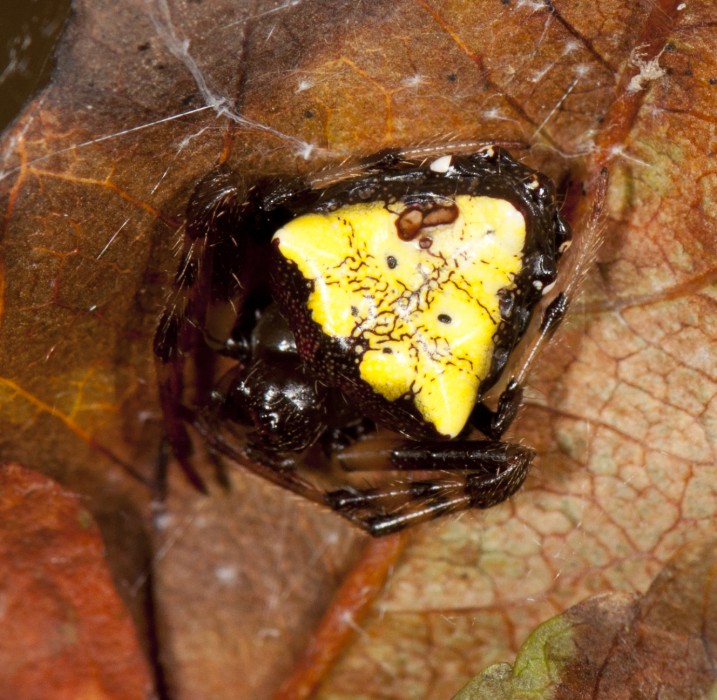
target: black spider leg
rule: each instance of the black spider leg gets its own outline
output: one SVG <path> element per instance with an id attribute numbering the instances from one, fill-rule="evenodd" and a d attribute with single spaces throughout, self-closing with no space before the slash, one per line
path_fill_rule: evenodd
<path id="1" fill-rule="evenodd" d="M 572 270 L 571 276 L 563 281 L 559 289 L 554 291 L 555 296 L 544 307 L 537 331 L 525 350 L 518 365 L 519 371 L 510 380 L 499 398 L 496 410 L 492 411 L 481 402 L 476 405 L 470 419 L 472 425 L 492 439 L 499 439 L 512 423 L 522 402 L 524 384 L 530 371 L 538 358 L 567 314 L 568 309 L 596 255 L 600 245 L 604 228 L 603 211 L 608 185 L 608 173 L 604 168 L 588 187 L 591 197 L 575 229 L 581 232 L 579 245 L 570 247 L 569 258 L 572 254 L 574 259 L 565 265 Z"/>
<path id="2" fill-rule="evenodd" d="M 534 454 L 534 450 L 519 445 L 492 440 L 414 441 L 374 441 L 380 446 L 370 459 L 366 457 L 366 448 L 373 440 L 365 440 L 354 453 L 350 448 L 338 456 L 345 470 L 384 470 L 400 472 L 425 472 L 426 476 L 418 479 L 399 476 L 385 484 L 369 488 L 344 488 L 326 493 L 326 503 L 334 510 L 375 536 L 385 535 L 419 523 L 428 521 L 444 514 L 472 508 L 489 508 L 507 499 L 521 487 L 529 470 Z"/>
<path id="3" fill-rule="evenodd" d="M 471 415 L 470 422 L 485 435 L 495 440 L 499 439 L 511 425 L 515 418 L 522 403 L 523 395 L 523 385 L 517 377 L 512 377 L 499 397 L 497 406 L 494 412 L 482 402 L 477 403 Z M 546 342 L 551 337 L 566 315 L 569 305 L 569 299 L 566 294 L 560 292 L 548 305 L 544 310 L 540 325 L 539 333 L 542 342 Z"/>
<path id="4" fill-rule="evenodd" d="M 184 410 L 186 357 L 191 355 L 194 377 L 195 403 L 207 402 L 213 376 L 213 355 L 204 339 L 206 310 L 216 295 L 215 291 L 224 283 L 223 296 L 227 298 L 235 292 L 236 284 L 219 279 L 214 262 L 218 247 L 236 246 L 236 241 L 226 234 L 231 221 L 237 216 L 238 190 L 228 169 L 219 166 L 197 185 L 187 207 L 186 239 L 175 278 L 175 296 L 159 321 L 154 340 L 155 364 L 158 378 L 160 402 L 168 445 L 190 482 L 199 490 L 206 493 L 206 486 L 194 467 L 192 461 L 192 443 L 186 427 Z M 161 495 L 165 489 L 164 478 L 160 471 L 158 489 Z M 219 272 L 231 277 L 231 269 L 224 269 Z M 217 465 L 218 477 L 223 481 L 221 467 Z M 223 259 L 229 259 L 224 249 Z"/>
<path id="5" fill-rule="evenodd" d="M 178 303 L 165 311 L 155 333 L 154 345 L 155 363 L 159 392 L 160 407 L 162 412 L 165 435 L 165 440 L 190 482 L 199 490 L 206 493 L 206 486 L 191 463 L 192 445 L 180 409 L 184 391 L 184 340 L 187 334 L 182 299 L 178 299 Z M 158 458 L 156 491 L 160 501 L 166 494 L 166 481 L 167 445 L 162 444 Z"/>

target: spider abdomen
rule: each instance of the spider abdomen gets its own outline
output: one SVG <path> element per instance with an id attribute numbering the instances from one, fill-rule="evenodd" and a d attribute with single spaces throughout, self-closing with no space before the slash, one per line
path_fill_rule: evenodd
<path id="1" fill-rule="evenodd" d="M 350 395 L 369 416 L 411 437 L 453 438 L 462 433 L 477 400 L 499 375 L 524 331 L 541 290 L 556 280 L 560 241 L 556 240 L 554 197 L 531 171 L 515 163 L 497 173 L 482 162 L 460 160 L 441 164 L 441 169 L 398 174 L 393 185 L 385 183 L 379 199 L 354 202 L 354 192 L 368 189 L 356 183 L 349 189 L 342 182 L 323 196 L 330 203 L 343 194 L 349 202 L 300 213 L 276 232 L 272 240 L 274 296 L 295 333 L 300 355 L 320 368 L 327 380 Z M 512 175 L 516 190 L 508 196 L 504 180 Z"/>

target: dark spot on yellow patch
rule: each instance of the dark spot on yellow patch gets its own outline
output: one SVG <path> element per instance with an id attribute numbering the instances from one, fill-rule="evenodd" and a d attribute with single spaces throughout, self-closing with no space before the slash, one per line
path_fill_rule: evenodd
<path id="1" fill-rule="evenodd" d="M 413 240 L 420 230 L 423 222 L 423 212 L 417 207 L 409 207 L 400 214 L 396 222 L 399 238 L 405 241 Z"/>
<path id="2" fill-rule="evenodd" d="M 423 229 L 452 223 L 459 217 L 459 210 L 454 201 L 429 201 L 410 205 L 398 216 L 396 223 L 399 239 L 406 241 L 413 240 Z"/>

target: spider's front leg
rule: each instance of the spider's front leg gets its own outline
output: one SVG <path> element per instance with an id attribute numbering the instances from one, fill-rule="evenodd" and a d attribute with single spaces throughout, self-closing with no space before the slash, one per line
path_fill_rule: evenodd
<path id="1" fill-rule="evenodd" d="M 343 468 L 349 471 L 395 471 L 399 475 L 386 484 L 366 489 L 344 488 L 327 493 L 326 501 L 330 507 L 375 536 L 388 534 L 418 523 L 425 522 L 444 514 L 472 508 L 489 508 L 506 500 L 522 486 L 535 454 L 533 450 L 520 445 L 492 440 L 408 441 L 394 440 L 390 441 L 366 440 L 347 449 L 338 456 Z M 438 473 L 417 479 L 405 472 Z"/>
<path id="2" fill-rule="evenodd" d="M 187 206 L 184 244 L 174 283 L 174 292 L 157 326 L 153 346 L 166 439 L 171 452 L 192 484 L 200 490 L 206 492 L 204 483 L 192 464 L 192 443 L 186 428 L 188 403 L 198 406 L 208 403 L 214 378 L 216 354 L 206 341 L 208 337 L 229 337 L 226 347 L 232 351 L 232 329 L 241 313 L 244 297 L 242 290 L 247 282 L 243 267 L 247 246 L 241 223 L 247 208 L 244 195 L 230 169 L 220 166 L 208 174 L 195 188 Z M 193 382 L 192 395 L 188 401 L 185 379 L 187 364 L 191 364 Z M 160 473 L 158 489 L 164 491 L 164 475 Z"/>
<path id="3" fill-rule="evenodd" d="M 523 396 L 523 381 L 538 352 L 552 336 L 563 320 L 568 310 L 569 304 L 569 298 L 565 293 L 560 293 L 546 306 L 543 312 L 538 332 L 534 341 L 527 349 L 520 365 L 521 371 L 518 378 L 512 377 L 499 397 L 496 409 L 492 410 L 482 402 L 477 403 L 471 415 L 471 424 L 491 439 L 498 440 L 510 426 L 515 418 L 522 402 Z"/>

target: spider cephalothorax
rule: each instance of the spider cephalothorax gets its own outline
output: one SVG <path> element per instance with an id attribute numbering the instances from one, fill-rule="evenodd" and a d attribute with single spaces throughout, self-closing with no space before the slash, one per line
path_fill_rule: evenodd
<path id="1" fill-rule="evenodd" d="M 557 280 L 559 259 L 570 242 L 570 231 L 560 215 L 553 186 L 547 178 L 517 162 L 498 147 L 484 147 L 473 153 L 419 159 L 397 151 L 374 156 L 361 168 L 321 173 L 311 180 L 260 182 L 243 196 L 230 171 L 220 167 L 198 185 L 188 208 L 188 241 L 177 279 L 184 293 L 165 311 L 154 342 L 160 370 L 160 393 L 172 450 L 192 476 L 185 422 L 191 423 L 206 439 L 213 453 L 231 456 L 279 484 L 329 506 L 374 534 L 383 534 L 461 508 L 490 506 L 511 496 L 522 484 L 533 457 L 531 449 L 498 440 L 515 416 L 523 392 L 519 381 L 508 381 L 493 412 L 482 403 L 485 392 L 499 380 L 528 326 L 535 307 Z M 395 477 L 369 488 L 345 484 L 323 490 L 305 479 L 302 468 L 316 443 L 348 469 L 388 469 Z M 546 308 L 537 334 L 545 338 L 561 320 L 567 307 L 567 295 L 559 293 Z M 190 406 L 183 391 L 183 361 L 193 357 L 199 380 Z M 235 362 L 216 382 L 213 361 L 219 353 Z M 401 435 L 388 442 L 374 439 L 376 427 Z M 489 439 L 470 439 L 475 428 Z M 404 472 L 422 472 L 420 480 Z"/>

